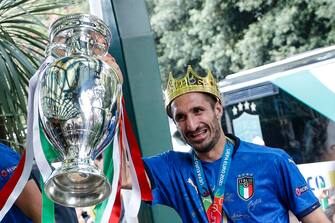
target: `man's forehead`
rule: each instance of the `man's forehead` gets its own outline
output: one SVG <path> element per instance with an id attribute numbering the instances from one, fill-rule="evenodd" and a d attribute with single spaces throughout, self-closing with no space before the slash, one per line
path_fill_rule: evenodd
<path id="1" fill-rule="evenodd" d="M 202 93 L 196 92 L 192 92 L 180 96 L 173 100 L 171 104 L 171 111 L 173 112 L 177 110 L 185 110 L 193 108 L 193 107 L 204 106 L 207 104 L 206 101 L 206 95 Z"/>

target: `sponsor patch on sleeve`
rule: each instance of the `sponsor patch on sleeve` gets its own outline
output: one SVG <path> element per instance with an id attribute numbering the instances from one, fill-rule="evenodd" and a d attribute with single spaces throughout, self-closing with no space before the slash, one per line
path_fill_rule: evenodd
<path id="1" fill-rule="evenodd" d="M 5 169 L 0 170 L 0 179 L 5 180 L 6 180 L 8 176 L 12 175 L 12 174 L 16 168 L 16 166 L 11 166 L 13 167 L 9 167 Z"/>
<path id="2" fill-rule="evenodd" d="M 295 189 L 296 195 L 299 197 L 300 196 L 305 192 L 309 190 L 308 186 L 307 185 L 303 185 L 305 186 L 298 187 Z"/>

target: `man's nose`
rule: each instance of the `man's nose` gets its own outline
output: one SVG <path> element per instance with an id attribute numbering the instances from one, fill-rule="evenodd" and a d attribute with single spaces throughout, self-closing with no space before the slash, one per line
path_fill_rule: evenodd
<path id="1" fill-rule="evenodd" d="M 192 117 L 188 117 L 186 121 L 186 125 L 188 126 L 186 126 L 188 131 L 194 131 L 196 130 L 198 126 L 197 121 L 196 119 Z"/>

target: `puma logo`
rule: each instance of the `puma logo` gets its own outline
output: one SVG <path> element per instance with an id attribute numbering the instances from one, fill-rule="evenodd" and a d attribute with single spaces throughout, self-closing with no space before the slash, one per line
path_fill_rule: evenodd
<path id="1" fill-rule="evenodd" d="M 198 194 L 198 190 L 196 186 L 192 180 L 191 178 L 188 178 L 187 182 L 193 187 L 194 187 L 194 188 Z"/>
<path id="2" fill-rule="evenodd" d="M 291 159 L 288 159 L 289 163 L 291 163 L 295 165 L 297 164 Z"/>

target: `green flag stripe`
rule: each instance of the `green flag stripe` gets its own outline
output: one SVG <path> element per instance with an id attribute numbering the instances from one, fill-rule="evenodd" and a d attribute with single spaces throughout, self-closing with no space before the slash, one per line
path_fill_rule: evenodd
<path id="1" fill-rule="evenodd" d="M 40 138 L 44 154 L 46 158 L 49 163 L 50 166 L 52 162 L 56 160 L 57 157 L 59 157 L 59 152 L 55 149 L 53 147 L 49 142 L 46 137 L 41 126 L 40 127 Z"/>
<path id="2" fill-rule="evenodd" d="M 45 193 L 43 180 L 41 180 L 42 198 L 42 223 L 54 223 L 55 218 L 54 213 L 54 205 L 53 201 L 49 199 Z M 40 129 L 40 137 L 41 143 L 43 150 L 43 152 L 49 164 L 51 166 L 51 162 L 55 160 L 58 156 L 58 155 L 49 142 L 46 138 L 42 129 L 40 125 L 39 131 Z"/>
<path id="3" fill-rule="evenodd" d="M 45 193 L 44 188 L 44 184 L 42 178 L 41 180 L 42 198 L 42 223 L 54 223 L 55 216 L 54 213 L 54 203 L 49 199 Z"/>
<path id="4" fill-rule="evenodd" d="M 239 192 L 242 197 L 246 197 L 244 195 L 244 188 L 242 184 L 240 184 L 239 187 Z"/>
<path id="5" fill-rule="evenodd" d="M 110 143 L 104 151 L 103 157 L 104 161 L 103 162 L 103 171 L 112 186 L 112 181 L 114 172 L 113 155 L 113 143 Z M 95 222 L 99 223 L 101 220 L 103 213 L 108 202 L 108 198 L 101 203 L 97 205 L 96 204 L 95 211 L 96 215 Z M 117 136 L 118 135 L 114 136 L 117 137 Z"/>

